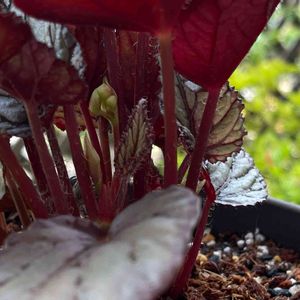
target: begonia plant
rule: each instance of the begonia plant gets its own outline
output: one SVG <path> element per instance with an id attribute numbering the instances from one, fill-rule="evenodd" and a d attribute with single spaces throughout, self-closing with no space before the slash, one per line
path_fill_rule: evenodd
<path id="1" fill-rule="evenodd" d="M 176 299 L 183 293 L 198 252 L 210 209 L 214 202 L 229 205 L 253 205 L 267 198 L 265 183 L 249 155 L 241 148 L 245 133 L 242 98 L 227 81 L 266 25 L 280 0 L 247 1 L 243 0 L 144 0 L 134 1 L 90 0 L 15 0 L 12 13 L 7 0 L 0 3 L 0 243 L 7 234 L 5 212 L 15 210 L 20 218 L 22 234 L 10 234 L 0 256 L 0 299 L 154 299 L 162 295 Z M 70 178 L 57 139 L 57 129 L 66 130 L 76 176 Z M 18 136 L 23 140 L 32 170 L 32 177 L 28 176 L 10 145 L 11 136 Z M 153 146 L 160 148 L 163 154 L 163 166 L 152 158 Z M 184 152 L 183 162 L 177 167 L 177 155 Z"/>

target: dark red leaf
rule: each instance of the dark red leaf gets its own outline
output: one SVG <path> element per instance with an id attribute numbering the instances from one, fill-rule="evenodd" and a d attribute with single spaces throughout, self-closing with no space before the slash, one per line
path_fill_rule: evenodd
<path id="1" fill-rule="evenodd" d="M 280 1 L 276 0 L 192 0 L 181 13 L 175 32 L 175 38 L 173 44 L 174 58 L 177 71 L 189 79 L 199 84 L 208 89 L 222 86 L 226 81 L 247 53 L 254 42 L 265 26 L 269 18 Z"/>
<path id="2" fill-rule="evenodd" d="M 76 70 L 66 63 L 56 58 L 54 51 L 43 44 L 34 40 L 31 34 L 27 34 L 26 40 L 21 39 L 22 34 L 30 29 L 24 22 L 20 32 L 20 19 L 17 18 L 10 14 L 0 14 L 0 23 L 6 24 L 6 30 L 7 34 L 1 35 L 0 44 L 0 49 L 5 48 L 10 49 L 9 42 L 14 50 L 14 55 L 7 55 L 11 52 L 0 52 L 0 87 L 19 100 L 26 101 L 35 101 L 41 104 L 61 104 L 74 103 L 86 97 L 86 86 L 79 77 Z M 12 41 L 9 34 L 22 41 L 17 44 Z M 6 22 L 8 17 L 11 22 Z"/>
<path id="3" fill-rule="evenodd" d="M 103 29 L 99 27 L 95 26 L 76 26 L 74 30 L 71 30 L 80 45 L 82 57 L 83 57 L 85 66 L 84 67 L 84 77 L 89 86 L 89 93 L 91 94 L 95 88 L 101 84 L 106 73 L 106 60 L 104 51 L 103 34 Z"/>
<path id="4" fill-rule="evenodd" d="M 158 33 L 163 30 L 170 29 L 177 17 L 185 0 L 133 0 L 129 1 L 111 0 L 66 0 L 62 1 L 54 0 L 14 0 L 15 4 L 26 13 L 35 17 L 51 21 L 62 23 L 94 25 L 101 25 L 116 28 L 137 31 L 145 31 Z"/>
<path id="5" fill-rule="evenodd" d="M 124 93 L 124 98 L 127 110 L 127 114 L 129 115 L 131 111 L 134 106 L 134 92 L 136 72 L 136 59 L 137 41 L 138 33 L 134 32 L 130 32 L 121 30 L 117 32 L 118 42 L 119 60 L 120 64 L 121 72 L 122 73 L 120 77 L 123 87 Z"/>
<path id="6" fill-rule="evenodd" d="M 5 14 L 0 12 L 0 29 L 1 27 L 0 34 L 0 66 L 3 61 L 8 59 L 16 53 L 20 48 L 32 35 L 30 30 L 28 26 L 23 23 L 22 19 L 12 14 Z"/>
<path id="7" fill-rule="evenodd" d="M 160 112 L 159 105 L 159 96 L 161 89 L 161 83 L 159 78 L 160 74 L 160 69 L 158 61 L 158 44 L 157 39 L 154 38 L 145 33 L 138 34 L 134 32 L 122 31 L 118 31 L 118 44 L 119 58 L 121 69 L 121 80 L 123 85 L 125 102 L 128 115 L 136 103 L 136 102 L 143 98 L 147 99 L 149 112 L 147 113 L 154 123 Z M 144 42 L 141 42 L 139 35 L 143 35 Z M 142 51 L 142 59 L 139 55 L 140 50 Z"/>

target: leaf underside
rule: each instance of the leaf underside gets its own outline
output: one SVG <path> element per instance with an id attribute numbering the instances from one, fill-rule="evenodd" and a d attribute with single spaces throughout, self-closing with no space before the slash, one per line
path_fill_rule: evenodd
<path id="1" fill-rule="evenodd" d="M 238 152 L 241 148 L 243 142 L 243 138 L 246 132 L 243 126 L 244 120 L 242 113 L 244 106 L 238 93 L 227 84 L 222 87 L 209 137 L 205 156 L 210 162 L 223 161 L 234 152 Z M 205 90 L 198 85 L 184 79 L 178 75 L 176 87 L 176 114 L 179 124 L 180 138 L 184 146 L 188 152 L 193 151 L 196 134 L 200 125 L 208 94 Z"/>

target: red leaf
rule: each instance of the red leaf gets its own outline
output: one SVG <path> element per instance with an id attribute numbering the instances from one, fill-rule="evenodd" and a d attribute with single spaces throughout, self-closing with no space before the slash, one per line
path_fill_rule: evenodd
<path id="1" fill-rule="evenodd" d="M 160 112 L 159 105 L 159 96 L 161 89 L 161 83 L 159 79 L 160 73 L 160 69 L 158 59 L 158 40 L 145 33 L 139 33 L 124 31 L 122 30 L 117 32 L 118 40 L 118 44 L 119 58 L 121 70 L 121 77 L 124 93 L 124 98 L 128 115 L 136 103 L 136 102 L 143 98 L 147 99 L 148 103 L 148 114 L 153 123 L 156 120 Z M 139 36 L 143 35 L 145 39 L 144 44 L 142 41 L 142 46 L 139 45 L 140 41 Z M 139 50 L 142 50 L 142 60 L 139 56 Z"/>
<path id="2" fill-rule="evenodd" d="M 84 60 L 85 66 L 84 73 L 84 77 L 89 86 L 90 95 L 95 88 L 99 86 L 102 82 L 106 72 L 106 62 L 104 49 L 103 36 L 103 29 L 99 27 L 95 26 L 76 26 L 74 30 L 71 30 L 80 45 L 82 56 Z"/>
<path id="3" fill-rule="evenodd" d="M 136 50 L 138 33 L 134 32 L 130 32 L 121 30 L 117 32 L 118 40 L 119 61 L 120 61 L 121 74 L 120 79 L 122 83 L 124 92 L 124 101 L 126 105 L 127 113 L 129 115 L 134 105 L 134 93 L 135 93 L 134 89 L 135 85 L 136 69 Z"/>
<path id="4" fill-rule="evenodd" d="M 1 44 L 0 51 L 0 66 L 3 61 L 8 59 L 15 54 L 18 50 L 32 35 L 30 30 L 28 26 L 22 22 L 22 19 L 11 14 L 5 14 L 0 12 L 0 46 Z"/>
<path id="5" fill-rule="evenodd" d="M 174 58 L 177 71 L 189 79 L 199 84 L 208 89 L 222 86 L 226 81 L 247 53 L 254 42 L 265 26 L 269 18 L 278 4 L 280 0 L 194 0 L 181 12 L 175 32 L 175 38 L 173 44 Z"/>
<path id="6" fill-rule="evenodd" d="M 116 28 L 137 31 L 159 32 L 163 29 L 170 29 L 175 21 L 185 0 L 133 0 L 129 1 L 111 0 L 66 0 L 62 1 L 54 0 L 15 0 L 15 4 L 26 13 L 35 17 L 51 21 L 62 23 L 93 25 L 101 25 Z"/>
<path id="7" fill-rule="evenodd" d="M 74 103 L 86 97 L 86 86 L 79 77 L 76 70 L 66 63 L 56 58 L 53 50 L 33 39 L 32 34 L 25 34 L 30 31 L 29 26 L 23 23 L 21 27 L 20 19 L 15 17 L 11 14 L 0 14 L 0 23 L 5 25 L 5 34 L 2 34 L 2 26 L 0 33 L 0 48 L 13 49 L 13 51 L 0 51 L 0 87 L 16 98 L 23 101 L 35 101 L 41 104 L 61 104 Z M 17 42 L 11 39 L 11 36 L 15 37 Z M 23 38 L 23 33 L 26 38 Z"/>

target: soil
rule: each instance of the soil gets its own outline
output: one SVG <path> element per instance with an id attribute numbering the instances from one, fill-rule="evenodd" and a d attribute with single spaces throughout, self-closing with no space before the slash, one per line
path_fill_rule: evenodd
<path id="1" fill-rule="evenodd" d="M 191 277 L 188 283 L 188 288 L 185 295 L 185 299 L 190 300 L 243 300 L 263 300 L 267 299 L 282 300 L 300 300 L 300 261 L 299 254 L 292 250 L 279 247 L 272 241 L 266 239 L 263 235 L 258 232 L 254 233 L 250 232 L 243 236 L 232 234 L 221 235 L 216 237 L 210 233 L 206 234 L 203 240 L 203 244 Z"/>

